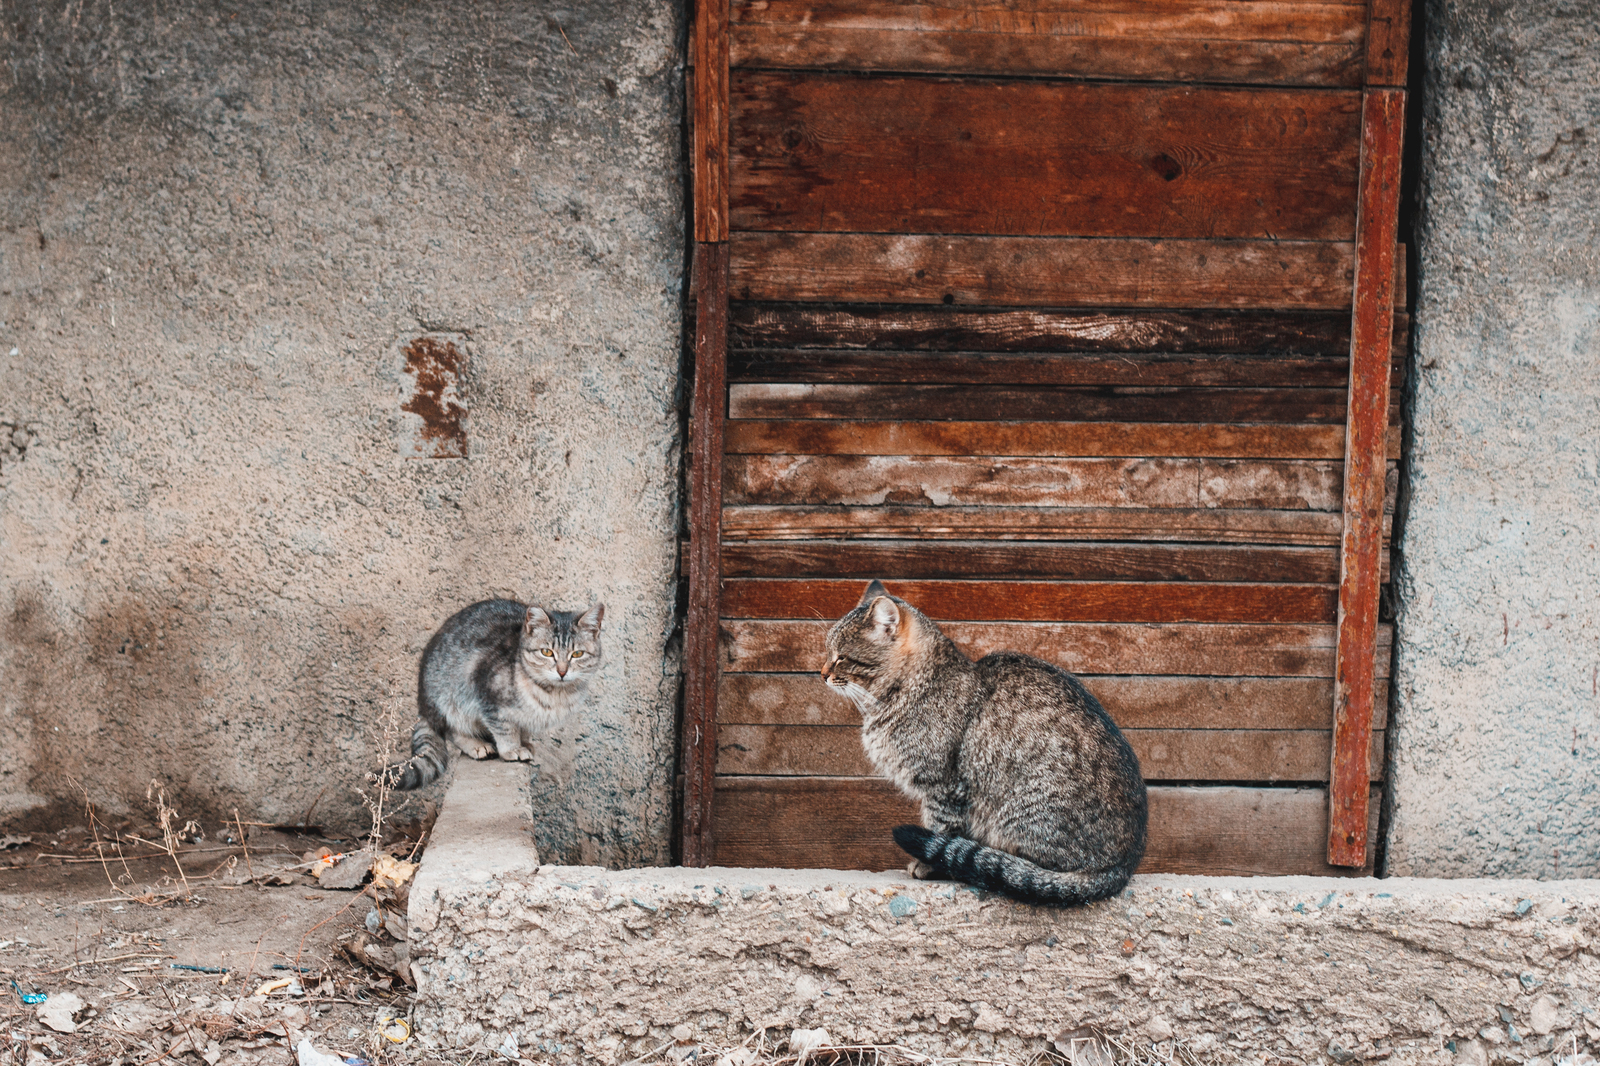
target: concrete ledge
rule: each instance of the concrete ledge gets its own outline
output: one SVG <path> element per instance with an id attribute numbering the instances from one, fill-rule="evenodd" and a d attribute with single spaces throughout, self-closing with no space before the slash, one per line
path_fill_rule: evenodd
<path id="1" fill-rule="evenodd" d="M 408 926 L 435 925 L 443 899 L 456 901 L 473 899 L 485 883 L 497 878 L 513 876 L 533 877 L 539 868 L 530 800 L 531 769 L 527 764 L 470 760 L 456 753 L 452 765 L 452 776 L 408 900 Z"/>
<path id="2" fill-rule="evenodd" d="M 525 1058 L 615 1064 L 662 1045 L 680 1023 L 708 1047 L 737 1045 L 754 1029 L 826 1028 L 838 1042 L 894 1042 L 934 1055 L 966 1054 L 1020 1061 L 1075 1030 L 1094 1029 L 1156 1043 L 1176 1036 L 1201 1058 L 1251 1062 L 1553 1063 L 1600 1041 L 1600 1017 L 1593 1012 L 1600 970 L 1591 942 L 1600 926 L 1600 883 L 1138 876 L 1122 896 L 1075 912 L 1031 908 L 948 883 L 912 882 L 900 873 L 661 868 L 612 871 L 588 867 L 502 868 L 456 865 L 447 877 L 430 871 L 446 840 L 426 853 L 419 886 L 430 901 L 413 904 L 411 951 L 419 984 L 417 1032 L 432 1047 L 497 1049 L 512 1034 Z"/>

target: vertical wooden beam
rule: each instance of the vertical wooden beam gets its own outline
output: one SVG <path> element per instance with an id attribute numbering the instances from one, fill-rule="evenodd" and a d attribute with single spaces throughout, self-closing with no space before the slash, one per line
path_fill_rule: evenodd
<path id="1" fill-rule="evenodd" d="M 689 535 L 689 599 L 685 632 L 685 680 L 682 742 L 684 785 L 681 833 L 681 860 L 684 866 L 706 867 L 713 854 L 712 811 L 717 742 L 716 708 L 719 668 L 720 548 L 728 309 L 728 220 L 729 0 L 698 0 L 690 49 L 694 69 L 691 120 L 694 216 L 693 290 L 696 298 L 695 371 L 692 418 L 693 455 L 690 480 Z"/>
<path id="2" fill-rule="evenodd" d="M 698 243 L 694 250 L 694 288 L 696 295 L 695 376 L 693 393 L 689 525 L 689 598 L 685 634 L 685 681 L 682 744 L 684 788 L 681 834 L 683 866 L 708 866 L 712 853 L 712 795 L 717 749 L 716 701 L 719 675 L 720 539 L 724 423 L 726 406 L 726 359 L 729 245 L 724 243 Z"/>
<path id="3" fill-rule="evenodd" d="M 729 0 L 701 0 L 697 5 L 690 60 L 693 67 L 692 152 L 694 216 L 694 240 L 699 243 L 727 241 L 729 232 L 728 210 L 729 20 Z"/>
<path id="4" fill-rule="evenodd" d="M 1369 11 L 1366 48 L 1366 86 L 1371 87 L 1403 87 L 1407 80 L 1410 31 L 1410 0 L 1369 0 Z"/>
<path id="5" fill-rule="evenodd" d="M 1389 364 L 1394 314 L 1396 244 L 1405 92 L 1378 88 L 1364 95 L 1351 350 L 1345 450 L 1344 514 L 1338 618 L 1333 746 L 1329 793 L 1328 863 L 1339 866 L 1364 866 L 1369 812 L 1368 788 L 1383 520 L 1390 375 Z"/>

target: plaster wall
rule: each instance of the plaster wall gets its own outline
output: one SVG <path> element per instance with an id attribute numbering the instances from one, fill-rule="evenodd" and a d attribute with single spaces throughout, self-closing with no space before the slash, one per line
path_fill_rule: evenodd
<path id="1" fill-rule="evenodd" d="M 534 793 L 544 853 L 562 861 L 613 865 L 668 861 L 672 741 L 678 679 L 673 598 L 678 497 L 682 237 L 680 9 L 670 4 L 581 0 L 560 6 L 495 3 L 22 3 L 4 5 L 0 44 L 0 816 L 77 820 L 84 792 L 110 814 L 142 807 L 149 780 L 164 780 L 184 810 L 359 827 L 364 814 L 353 788 L 379 759 L 384 712 L 413 721 L 416 659 L 431 631 L 454 609 L 494 594 L 568 607 L 606 601 L 606 663 L 585 718 L 542 744 Z"/>
<path id="2" fill-rule="evenodd" d="M 1409 484 L 1397 572 L 1399 608 L 1387 870 L 1395 875 L 1595 877 L 1600 868 L 1600 473 L 1600 10 L 1593 5 L 1542 0 L 1466 4 L 1433 0 L 1427 4 L 1415 341 L 1410 394 Z"/>

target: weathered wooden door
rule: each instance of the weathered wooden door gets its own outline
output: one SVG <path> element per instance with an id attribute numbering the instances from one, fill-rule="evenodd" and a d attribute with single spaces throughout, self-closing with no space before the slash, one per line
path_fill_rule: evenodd
<path id="1" fill-rule="evenodd" d="M 824 631 L 875 577 L 921 608 L 974 656 L 1003 646 L 1039 655 L 1078 673 L 1128 734 L 1151 785 L 1151 840 L 1144 871 L 1329 874 L 1370 868 L 1390 637 L 1376 610 L 1386 570 L 1399 415 L 1389 396 L 1404 367 L 1395 245 L 1408 12 L 1404 0 L 835 0 L 735 0 L 696 12 L 692 64 L 696 324 L 684 757 L 684 863 L 887 868 L 904 862 L 887 831 L 916 813 L 865 761 L 855 711 L 817 679 Z"/>

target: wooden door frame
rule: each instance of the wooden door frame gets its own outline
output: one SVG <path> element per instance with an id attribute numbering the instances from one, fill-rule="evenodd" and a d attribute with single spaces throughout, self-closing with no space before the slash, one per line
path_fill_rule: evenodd
<path id="1" fill-rule="evenodd" d="M 1382 552 L 1395 258 L 1409 32 L 1409 0 L 1370 0 L 1367 40 L 1367 86 L 1364 94 L 1346 443 L 1333 739 L 1329 786 L 1328 863 L 1359 868 L 1366 863 L 1376 641 Z M 694 376 L 689 522 L 689 599 L 685 635 L 685 681 L 682 738 L 684 785 L 681 824 L 681 860 L 684 866 L 706 867 L 713 856 L 712 807 L 717 748 L 716 704 L 719 677 L 721 493 L 726 389 L 729 245 L 729 5 L 727 0 L 700 0 L 690 40 L 692 76 L 693 297 L 695 304 Z"/>
<path id="2" fill-rule="evenodd" d="M 729 10 L 728 0 L 703 0 L 697 4 L 690 48 L 693 73 L 691 98 L 693 195 L 693 296 L 695 307 L 694 380 L 692 412 L 689 523 L 689 589 L 684 648 L 685 675 L 682 741 L 684 784 L 680 830 L 682 866 L 708 866 L 713 853 L 712 807 L 717 748 L 716 712 L 719 663 L 720 564 L 723 445 L 726 391 L 729 244 L 728 202 Z"/>

